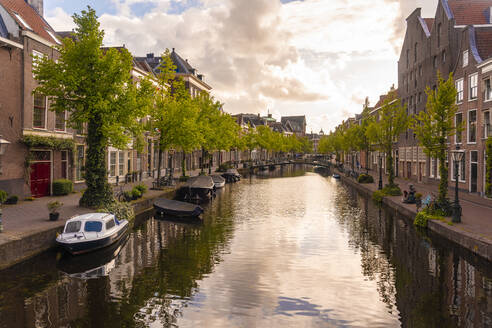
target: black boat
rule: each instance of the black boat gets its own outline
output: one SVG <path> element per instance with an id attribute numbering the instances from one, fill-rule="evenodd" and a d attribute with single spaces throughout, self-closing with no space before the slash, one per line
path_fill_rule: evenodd
<path id="1" fill-rule="evenodd" d="M 161 215 L 173 216 L 174 217 L 196 217 L 200 216 L 203 212 L 203 208 L 197 205 L 192 204 L 184 202 L 172 200 L 162 198 L 158 198 L 154 203 L 154 207 L 157 213 Z"/>
<path id="2" fill-rule="evenodd" d="M 209 176 L 197 176 L 189 179 L 183 186 L 178 189 L 177 194 L 177 199 L 191 202 L 198 202 L 208 200 L 214 196 L 216 188 L 213 179 Z"/>
<path id="3" fill-rule="evenodd" d="M 223 173 L 222 176 L 223 177 L 225 178 L 227 183 L 231 183 L 235 182 L 240 181 L 241 176 L 237 170 L 238 169 L 228 169 L 227 172 Z"/>

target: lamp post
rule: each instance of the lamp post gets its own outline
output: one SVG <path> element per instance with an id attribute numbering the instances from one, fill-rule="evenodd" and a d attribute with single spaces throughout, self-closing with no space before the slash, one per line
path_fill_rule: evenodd
<path id="1" fill-rule="evenodd" d="M 378 154 L 379 158 L 379 177 L 378 190 L 382 190 L 383 189 L 382 172 L 382 157 L 380 153 Z"/>
<path id="2" fill-rule="evenodd" d="M 453 212 L 452 218 L 452 222 L 456 223 L 460 223 L 461 221 L 461 207 L 459 203 L 458 191 L 459 169 L 459 164 L 462 160 L 465 152 L 464 150 L 460 150 L 460 146 L 456 144 L 456 150 L 452 151 L 451 150 L 453 160 L 454 162 L 454 167 L 455 173 L 454 171 L 455 183 L 455 198 L 454 202 L 452 206 Z"/>

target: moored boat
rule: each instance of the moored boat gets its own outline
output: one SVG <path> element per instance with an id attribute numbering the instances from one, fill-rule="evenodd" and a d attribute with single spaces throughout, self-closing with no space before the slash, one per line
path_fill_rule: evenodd
<path id="1" fill-rule="evenodd" d="M 197 176 L 189 179 L 182 187 L 178 189 L 177 194 L 177 199 L 181 200 L 193 202 L 198 202 L 207 200 L 211 198 L 215 195 L 215 186 L 213 180 L 210 176 Z"/>
<path id="2" fill-rule="evenodd" d="M 224 187 L 226 182 L 225 178 L 224 178 L 220 175 L 213 175 L 211 176 L 215 186 L 215 188 L 219 189 Z"/>
<path id="3" fill-rule="evenodd" d="M 91 213 L 73 217 L 66 222 L 63 233 L 56 237 L 56 244 L 73 255 L 87 253 L 111 245 L 119 240 L 128 232 L 129 224 L 128 220 L 123 220 L 119 221 L 114 214 L 106 213 Z"/>
<path id="4" fill-rule="evenodd" d="M 154 203 L 154 207 L 157 213 L 161 215 L 173 216 L 174 217 L 196 217 L 200 216 L 203 212 L 203 208 L 197 205 L 192 204 L 184 202 L 172 200 L 162 198 L 158 198 Z"/>
<path id="5" fill-rule="evenodd" d="M 340 175 L 335 173 L 334 175 L 333 173 L 333 178 L 336 179 L 340 179 Z"/>
<path id="6" fill-rule="evenodd" d="M 223 173 L 221 177 L 225 178 L 227 183 L 230 183 L 240 181 L 241 176 L 237 170 L 238 169 L 230 169 L 226 171 L 228 172 Z"/>

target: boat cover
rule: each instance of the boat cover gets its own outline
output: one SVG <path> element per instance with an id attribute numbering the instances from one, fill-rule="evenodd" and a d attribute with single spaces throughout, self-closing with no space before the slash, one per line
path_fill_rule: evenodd
<path id="1" fill-rule="evenodd" d="M 193 177 L 188 180 L 183 186 L 183 187 L 195 189 L 213 189 L 214 185 L 214 182 L 211 176 L 198 176 L 197 177 Z"/>

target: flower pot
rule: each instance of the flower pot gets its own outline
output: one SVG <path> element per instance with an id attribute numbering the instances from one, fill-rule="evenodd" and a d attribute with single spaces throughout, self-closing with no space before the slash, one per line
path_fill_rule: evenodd
<path id="1" fill-rule="evenodd" d="M 49 217 L 50 221 L 57 221 L 59 218 L 59 214 L 61 214 L 57 212 L 55 213 L 50 213 L 50 216 Z"/>

